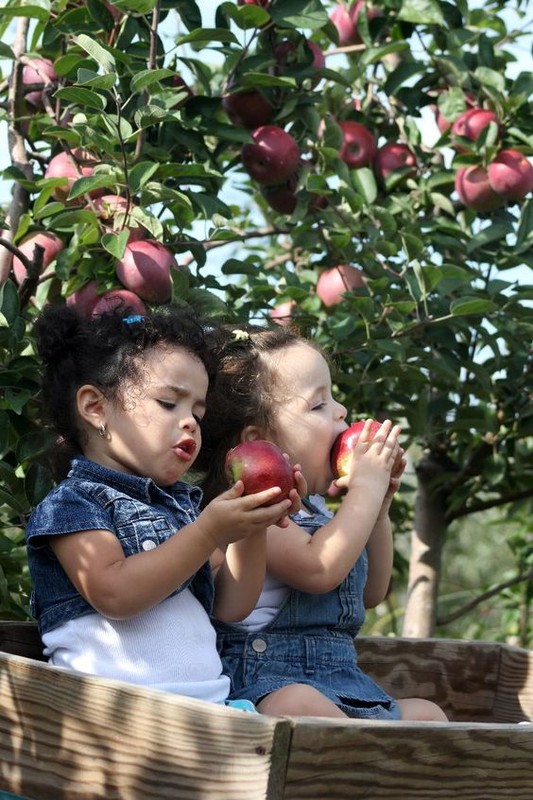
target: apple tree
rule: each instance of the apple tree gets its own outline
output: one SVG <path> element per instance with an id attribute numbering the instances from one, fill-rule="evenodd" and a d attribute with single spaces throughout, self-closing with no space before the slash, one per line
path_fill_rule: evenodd
<path id="1" fill-rule="evenodd" d="M 531 36 L 526 1 L 353 0 L 175 0 L 61 0 L 22 4 L 9 0 L 1 10 L 3 81 L 0 88 L 9 162 L 3 174 L 11 189 L 4 202 L 0 245 L 2 381 L 0 428 L 2 484 L 0 602 L 3 615 L 24 616 L 28 586 L 23 549 L 24 518 L 52 484 L 37 404 L 38 374 L 32 346 L 32 322 L 45 302 L 71 302 L 87 315 L 120 303 L 139 310 L 174 299 L 218 319 L 294 325 L 332 353 L 337 391 L 354 415 L 401 420 L 414 467 L 414 504 L 400 504 L 399 527 L 411 535 L 403 633 L 420 636 L 432 635 L 438 622 L 439 585 L 446 542 L 460 531 L 458 520 L 479 520 L 483 511 L 524 521 L 511 540 L 517 573 L 503 588 L 513 587 L 512 608 L 529 608 L 532 598 L 532 531 L 526 517 L 533 497 L 532 333 L 533 143 Z"/>

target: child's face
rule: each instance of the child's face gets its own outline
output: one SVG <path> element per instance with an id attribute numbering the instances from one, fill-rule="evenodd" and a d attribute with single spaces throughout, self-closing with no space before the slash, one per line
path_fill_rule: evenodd
<path id="1" fill-rule="evenodd" d="M 147 352 L 139 380 L 126 385 L 117 401 L 106 404 L 107 439 L 101 439 L 99 462 L 116 470 L 152 478 L 157 485 L 166 486 L 180 479 L 193 464 L 201 444 L 200 422 L 205 410 L 205 399 L 208 386 L 208 378 L 204 365 L 193 355 L 184 349 L 158 347 Z"/>
<path id="2" fill-rule="evenodd" d="M 331 448 L 338 434 L 348 427 L 345 421 L 346 408 L 332 398 L 330 370 L 327 363 L 321 354 L 305 343 L 297 343 L 269 358 L 275 376 L 276 388 L 279 399 L 274 428 L 268 432 L 270 438 L 290 457 L 291 463 L 299 463 L 308 484 L 309 493 L 325 493 L 333 479 L 330 461 Z"/>

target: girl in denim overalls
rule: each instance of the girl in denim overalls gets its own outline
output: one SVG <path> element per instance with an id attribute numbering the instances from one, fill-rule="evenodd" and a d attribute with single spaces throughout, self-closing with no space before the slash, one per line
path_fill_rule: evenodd
<path id="1" fill-rule="evenodd" d="M 261 596 L 254 611 L 240 624 L 217 623 L 219 646 L 224 666 L 232 681 L 232 697 L 251 700 L 266 714 L 288 713 L 279 704 L 284 689 L 298 684 L 318 690 L 304 709 L 296 702 L 290 713 L 375 719 L 447 720 L 443 711 L 433 702 L 415 697 L 396 701 L 358 667 L 354 640 L 364 620 L 365 609 L 383 601 L 389 585 L 393 551 L 389 507 L 406 463 L 398 441 L 400 429 L 387 420 L 371 441 L 369 420 L 354 450 L 349 476 L 335 480 L 336 491 L 344 494 L 337 514 L 330 514 L 321 497 L 332 485 L 331 450 L 338 435 L 347 428 L 345 408 L 333 399 L 329 366 L 321 352 L 283 326 L 271 330 L 248 328 L 243 331 L 228 331 L 226 341 L 220 348 L 217 375 L 208 394 L 208 408 L 203 424 L 204 445 L 198 465 L 206 471 L 202 485 L 206 502 L 227 485 L 223 476 L 224 452 L 242 440 L 266 439 L 278 445 L 302 470 L 311 496 L 284 531 L 271 526 L 267 535 L 267 575 Z"/>
<path id="2" fill-rule="evenodd" d="M 228 622 L 242 619 L 255 605 L 264 577 L 266 529 L 300 506 L 295 490 L 291 499 L 276 503 L 278 488 L 244 497 L 242 482 L 214 499 L 199 513 L 200 491 L 182 480 L 196 459 L 201 444 L 200 425 L 213 364 L 203 330 L 195 319 L 170 307 L 142 316 L 120 311 L 86 319 L 67 306 L 47 306 L 36 324 L 38 350 L 44 364 L 43 401 L 53 427 L 73 456 L 68 474 L 33 511 L 27 527 L 29 565 L 34 584 L 33 606 L 49 663 L 82 673 L 115 678 L 216 703 L 227 702 L 230 679 L 223 673 L 210 613 Z M 218 571 L 215 594 L 208 560 L 216 548 L 226 551 L 226 559 Z M 275 505 L 263 506 L 269 498 Z"/>

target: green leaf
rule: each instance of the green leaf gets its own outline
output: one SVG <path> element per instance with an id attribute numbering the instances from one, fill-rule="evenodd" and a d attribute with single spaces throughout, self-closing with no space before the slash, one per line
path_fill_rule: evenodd
<path id="1" fill-rule="evenodd" d="M 14 283 L 9 279 L 4 285 L 0 287 L 0 306 L 1 312 L 8 325 L 13 325 L 19 314 L 19 304 L 18 293 Z"/>
<path id="2" fill-rule="evenodd" d="M 77 87 L 66 87 L 56 91 L 55 96 L 69 103 L 73 103 L 85 108 L 99 112 L 105 111 L 107 103 L 106 99 L 96 92 L 88 89 Z"/>
<path id="3" fill-rule="evenodd" d="M 91 56 L 100 66 L 105 73 L 110 72 L 114 72 L 116 67 L 115 60 L 112 54 L 91 37 L 85 34 L 81 34 L 78 36 L 73 37 L 75 42 Z"/>
<path id="4" fill-rule="evenodd" d="M 15 60 L 15 55 L 12 49 L 6 44 L 0 41 L 0 58 L 8 60 Z"/>
<path id="5" fill-rule="evenodd" d="M 250 5 L 247 4 L 240 7 L 236 6 L 234 2 L 226 2 L 221 4 L 220 10 L 242 30 L 247 30 L 257 28 L 261 28 L 270 21 L 270 16 L 265 9 L 260 6 Z"/>
<path id="6" fill-rule="evenodd" d="M 533 203 L 531 199 L 528 199 L 521 208 L 520 220 L 517 233 L 517 246 L 521 246 L 530 241 L 533 237 Z"/>
<path id="7" fill-rule="evenodd" d="M 453 301 L 450 305 L 450 311 L 454 316 L 477 315 L 483 314 L 484 315 L 496 310 L 497 306 L 489 300 L 478 297 L 465 297 Z"/>
<path id="8" fill-rule="evenodd" d="M 100 75 L 91 70 L 83 69 L 79 69 L 77 76 L 77 84 L 106 91 L 112 90 L 117 80 L 117 75 L 113 72 L 109 72 L 103 75 Z"/>
<path id="9" fill-rule="evenodd" d="M 124 255 L 125 250 L 130 234 L 129 228 L 125 228 L 119 233 L 104 233 L 102 236 L 101 241 L 103 248 L 115 258 L 120 260 Z"/>
<path id="10" fill-rule="evenodd" d="M 202 28 L 192 31 L 191 33 L 179 38 L 176 43 L 178 47 L 188 43 L 197 45 L 202 44 L 206 45 L 212 42 L 216 42 L 234 44 L 239 44 L 238 40 L 231 31 L 219 28 Z"/>
<path id="11" fill-rule="evenodd" d="M 376 180 L 373 170 L 368 167 L 363 167 L 356 170 L 352 170 L 351 173 L 352 183 L 357 192 L 364 198 L 367 204 L 372 204 L 375 200 L 378 193 Z"/>
<path id="12" fill-rule="evenodd" d="M 132 92 L 141 92 L 149 86 L 153 84 L 175 75 L 175 72 L 169 69 L 156 69 L 154 70 L 142 70 L 134 75 L 130 84 Z"/>
<path id="13" fill-rule="evenodd" d="M 102 188 L 110 188 L 114 186 L 115 182 L 114 177 L 109 174 L 97 174 L 87 177 L 82 177 L 74 181 L 69 192 L 68 199 L 71 200 L 89 193 L 95 189 Z"/>
<path id="14" fill-rule="evenodd" d="M 402 0 L 401 8 L 398 15 L 398 19 L 418 24 L 427 25 L 443 25 L 444 19 L 439 4 L 436 0 Z"/>
<path id="15" fill-rule="evenodd" d="M 505 223 L 493 223 L 471 239 L 468 243 L 466 252 L 471 253 L 491 242 L 505 239 L 508 234 L 512 232 L 512 225 Z"/>
<path id="16" fill-rule="evenodd" d="M 474 73 L 476 77 L 484 87 L 490 86 L 495 89 L 503 95 L 505 91 L 506 83 L 505 77 L 500 73 L 487 67 L 479 66 Z"/>
<path id="17" fill-rule="evenodd" d="M 309 29 L 312 31 L 320 29 L 328 24 L 328 15 L 320 0 L 284 0 L 280 3 L 275 3 L 271 9 L 271 18 L 281 27 L 288 27 Z"/>
<path id="18" fill-rule="evenodd" d="M 36 19 L 42 23 L 47 23 L 51 14 L 48 9 L 35 5 L 24 5 L 17 3 L 16 5 L 0 8 L 0 16 L 11 17 L 22 17 Z"/>

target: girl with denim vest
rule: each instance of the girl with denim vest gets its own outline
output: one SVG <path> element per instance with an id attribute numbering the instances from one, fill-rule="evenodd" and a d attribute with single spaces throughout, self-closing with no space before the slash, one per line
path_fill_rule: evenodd
<path id="1" fill-rule="evenodd" d="M 240 624 L 218 621 L 219 647 L 225 669 L 232 679 L 232 697 L 250 700 L 268 714 L 288 713 L 338 717 L 446 721 L 446 715 L 435 703 L 421 698 L 394 699 L 358 667 L 354 640 L 364 620 L 365 607 L 374 607 L 384 599 L 389 585 L 393 553 L 392 534 L 388 511 L 406 463 L 398 439 L 400 429 L 387 419 L 371 441 L 368 420 L 354 451 L 349 475 L 335 480 L 335 491 L 344 493 L 338 511 L 333 516 L 321 497 L 332 486 L 331 449 L 338 435 L 347 428 L 345 408 L 333 398 L 329 365 L 319 349 L 280 325 L 272 330 L 249 327 L 241 331 L 227 331 L 226 341 L 220 346 L 217 373 L 208 394 L 207 412 L 203 422 L 204 446 L 197 465 L 204 470 L 203 486 L 205 503 L 227 486 L 224 474 L 225 452 L 242 440 L 265 439 L 276 443 L 303 472 L 310 495 L 285 529 L 270 527 L 267 534 L 267 572 L 262 594 L 253 612 Z M 279 710 L 284 688 L 293 684 L 305 685 L 317 691 L 304 711 L 296 706 Z"/>
<path id="2" fill-rule="evenodd" d="M 48 306 L 34 325 L 43 366 L 42 397 L 46 414 L 61 442 L 73 455 L 68 473 L 34 510 L 27 525 L 28 559 L 34 586 L 32 606 L 50 664 L 89 674 L 114 678 L 221 704 L 228 699 L 229 679 L 223 672 L 210 613 L 229 623 L 242 619 L 254 608 L 264 578 L 266 527 L 287 524 L 286 514 L 301 505 L 295 489 L 290 499 L 265 507 L 264 503 L 279 496 L 279 487 L 244 497 L 242 481 L 214 498 L 199 513 L 200 490 L 182 480 L 195 461 L 201 446 L 200 424 L 205 412 L 207 387 L 214 370 L 208 341 L 200 323 L 182 310 L 167 307 L 146 316 L 111 313 L 86 319 L 67 306 Z M 213 585 L 209 559 L 214 550 L 226 553 Z M 296 469 L 297 485 L 302 488 L 301 476 Z"/>

